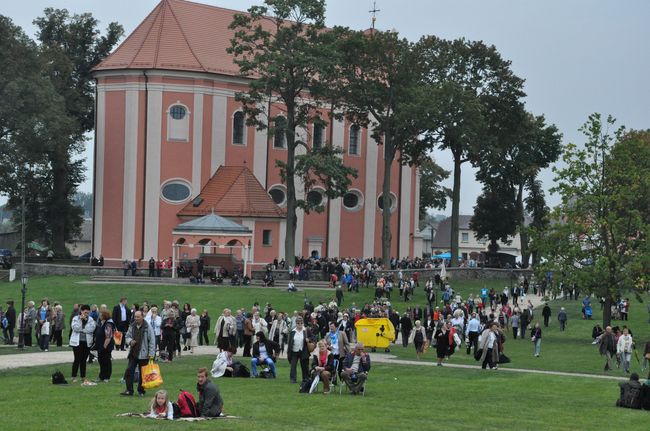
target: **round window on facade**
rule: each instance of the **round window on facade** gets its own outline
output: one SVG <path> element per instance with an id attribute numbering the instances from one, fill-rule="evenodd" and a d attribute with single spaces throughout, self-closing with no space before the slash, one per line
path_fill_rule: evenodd
<path id="1" fill-rule="evenodd" d="M 397 197 L 392 193 L 391 192 L 389 196 L 390 204 L 389 208 L 392 213 L 395 209 L 396 209 Z M 384 201 L 383 194 L 379 196 L 378 201 L 377 200 L 379 209 L 383 211 L 384 207 Z"/>
<path id="2" fill-rule="evenodd" d="M 186 110 L 184 106 L 180 105 L 175 105 L 171 107 L 169 112 L 170 112 L 171 117 L 176 120 L 181 120 L 185 117 L 186 113 Z"/>
<path id="3" fill-rule="evenodd" d="M 178 181 L 172 181 L 174 182 L 169 182 L 163 185 L 161 192 L 163 199 L 171 203 L 180 203 L 185 201 L 190 198 L 191 190 L 188 184 L 184 182 Z"/>
<path id="4" fill-rule="evenodd" d="M 276 205 L 281 206 L 285 204 L 286 200 L 286 194 L 283 188 L 278 187 L 274 187 L 270 189 L 268 193 Z"/>
<path id="5" fill-rule="evenodd" d="M 313 190 L 307 193 L 307 202 L 311 205 L 315 206 L 319 206 L 322 205 L 323 201 L 323 195 L 320 191 L 316 190 Z"/>
<path id="6" fill-rule="evenodd" d="M 363 197 L 359 191 L 354 190 L 346 193 L 343 197 L 343 205 L 346 210 L 350 211 L 354 211 L 358 210 L 362 207 L 363 203 Z"/>

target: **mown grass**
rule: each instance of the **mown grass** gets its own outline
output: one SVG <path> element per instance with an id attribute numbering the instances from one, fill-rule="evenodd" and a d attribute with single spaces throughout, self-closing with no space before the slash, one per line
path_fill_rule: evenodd
<path id="1" fill-rule="evenodd" d="M 0 403 L 3 407 L 3 429 L 56 429 L 62 427 L 81 429 L 141 430 L 212 429 L 243 430 L 259 429 L 344 430 L 375 429 L 414 429 L 505 430 L 567 430 L 604 428 L 615 429 L 624 424 L 627 430 L 647 430 L 648 412 L 614 408 L 619 389 L 615 382 L 607 380 L 444 368 L 374 364 L 365 397 L 314 394 L 310 395 L 299 394 L 297 385 L 288 383 L 288 363 L 283 359 L 278 365 L 278 380 L 246 379 L 216 379 L 225 402 L 224 412 L 240 418 L 189 424 L 133 418 L 118 418 L 116 414 L 130 411 L 143 412 L 148 408 L 151 392 L 144 398 L 119 396 L 124 387 L 116 382 L 125 365 L 124 361 L 114 361 L 114 382 L 93 387 L 50 385 L 50 374 L 60 368 L 68 377 L 70 364 L 36 367 L 0 372 Z M 165 382 L 163 387 L 175 396 L 180 387 L 195 393 L 195 370 L 201 366 L 210 366 L 212 357 L 185 357 L 173 363 L 161 365 Z M 97 365 L 90 367 L 89 375 L 94 375 Z"/>

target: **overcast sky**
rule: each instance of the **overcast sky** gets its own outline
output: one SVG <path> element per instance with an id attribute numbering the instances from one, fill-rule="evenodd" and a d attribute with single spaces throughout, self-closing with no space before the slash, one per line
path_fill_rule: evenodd
<path id="1" fill-rule="evenodd" d="M 564 136 L 562 141 L 580 143 L 584 140 L 577 130 L 592 112 L 611 114 L 629 128 L 646 129 L 650 126 L 650 1 L 643 0 L 377 0 L 377 27 L 381 30 L 395 29 L 403 36 L 415 41 L 423 35 L 432 34 L 446 38 L 465 38 L 495 45 L 503 57 L 511 61 L 514 72 L 526 80 L 525 87 L 527 108 L 536 115 L 544 114 L 549 122 L 556 124 Z M 127 36 L 157 4 L 159 0 L 36 0 L 16 1 L 0 0 L 0 14 L 10 17 L 30 35 L 34 34 L 33 20 L 47 7 L 65 8 L 74 13 L 90 12 L 99 19 L 102 29 L 113 20 L 123 25 Z M 327 5 L 327 24 L 348 26 L 355 29 L 367 29 L 371 23 L 372 0 L 328 0 Z M 481 186 L 474 180 L 474 172 L 466 166 L 462 175 L 461 197 L 461 214 L 471 214 Z M 202 3 L 242 10 L 261 1 L 235 0 L 201 0 Z M 86 150 L 88 177 L 81 187 L 82 191 L 92 192 L 92 141 Z M 439 163 L 448 169 L 452 167 L 450 154 L 438 152 L 435 156 Z M 543 178 L 546 189 L 552 184 L 552 172 L 543 172 Z M 549 203 L 556 204 L 558 199 L 550 196 Z M 450 214 L 450 203 L 445 213 Z"/>

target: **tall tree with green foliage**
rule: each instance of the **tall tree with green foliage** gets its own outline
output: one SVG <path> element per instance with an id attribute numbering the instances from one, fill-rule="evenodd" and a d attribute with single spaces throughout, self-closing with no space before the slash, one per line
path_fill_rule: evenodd
<path id="1" fill-rule="evenodd" d="M 533 186 L 540 171 L 557 160 L 561 152 L 561 136 L 555 125 L 547 125 L 544 116 L 535 116 L 525 111 L 522 103 L 511 109 L 501 111 L 502 115 L 489 125 L 490 136 L 494 136 L 493 145 L 488 148 L 484 146 L 479 149 L 476 164 L 479 168 L 475 177 L 489 189 L 496 187 L 503 189 L 505 183 L 513 192 L 509 199 L 514 203 L 515 225 L 520 236 L 522 263 L 524 268 L 528 266 L 530 254 L 528 245 L 529 237 L 526 221 L 525 198 L 528 186 Z M 500 194 L 504 199 L 508 199 L 508 194 Z M 536 197 L 543 199 L 543 194 Z M 510 205 L 510 201 L 503 204 Z"/>
<path id="2" fill-rule="evenodd" d="M 503 59 L 494 46 L 488 46 L 481 42 L 468 41 L 464 39 L 450 41 L 427 35 L 417 43 L 416 51 L 424 69 L 423 81 L 430 89 L 430 101 L 427 114 L 430 122 L 426 136 L 422 141 L 426 146 L 424 150 L 438 149 L 451 152 L 454 160 L 453 179 L 451 227 L 451 266 L 457 266 L 461 175 L 462 165 L 469 162 L 476 166 L 480 149 L 488 149 L 493 147 L 497 137 L 489 125 L 498 121 L 520 104 L 519 100 L 524 96 L 523 81 L 512 72 L 509 61 Z"/>
<path id="3" fill-rule="evenodd" d="M 441 185 L 441 182 L 449 178 L 450 172 L 441 167 L 431 158 L 423 158 L 418 167 L 420 178 L 420 195 L 419 210 L 420 220 L 423 220 L 426 216 L 428 209 L 435 209 L 444 210 L 451 195 L 451 189 Z"/>
<path id="4" fill-rule="evenodd" d="M 485 239 L 489 239 L 488 251 L 493 254 L 499 250 L 498 240 L 505 244 L 510 244 L 516 231 L 515 205 L 512 199 L 513 191 L 511 186 L 507 183 L 502 183 L 499 185 L 485 186 L 482 194 L 477 197 L 477 201 L 474 207 L 474 213 L 470 221 L 470 229 L 475 232 L 476 239 L 480 240 Z"/>
<path id="5" fill-rule="evenodd" d="M 47 150 L 53 147 L 58 136 L 69 134 L 74 127 L 74 121 L 66 114 L 64 98 L 57 93 L 48 76 L 43 72 L 47 66 L 35 43 L 7 18 L 0 15 L 0 98 L 3 102 L 0 106 L 0 193 L 8 197 L 7 206 L 14 211 L 14 226 L 21 227 L 21 202 L 24 195 L 26 203 L 25 225 L 27 240 L 48 240 L 50 228 L 47 212 L 47 207 L 51 185 L 51 170 Z"/>
<path id="6" fill-rule="evenodd" d="M 621 127 L 617 128 L 614 120 L 611 116 L 603 120 L 599 114 L 592 114 L 581 130 L 587 138 L 583 148 L 573 144 L 567 145 L 563 155 L 564 167 L 556 169 L 555 186 L 551 191 L 559 193 L 562 200 L 551 216 L 552 223 L 543 237 L 542 252 L 547 261 L 537 269 L 540 274 L 551 269 L 556 275 L 563 274 L 565 283 L 577 282 L 581 291 L 604 299 L 603 324 L 609 326 L 611 319 L 611 305 L 618 299 L 631 293 L 636 295 L 648 289 L 650 264 L 648 237 L 650 222 L 650 131 L 627 132 Z"/>
<path id="7" fill-rule="evenodd" d="M 299 139 L 299 133 L 308 128 L 309 123 L 322 120 L 317 109 L 324 105 L 326 88 L 319 79 L 319 74 L 330 67 L 332 57 L 324 30 L 325 4 L 324 0 L 266 0 L 264 6 L 252 6 L 246 14 L 236 14 L 230 27 L 235 33 L 227 52 L 232 54 L 242 76 L 250 79 L 248 91 L 236 94 L 236 99 L 242 103 L 248 125 L 254 125 L 260 130 L 269 128 L 273 136 L 285 136 L 287 155 L 286 161 L 276 161 L 287 189 L 286 203 L 287 219 L 285 245 L 285 260 L 290 263 L 295 261 L 295 238 L 297 223 L 297 210 L 322 210 L 322 205 L 313 205 L 308 199 L 298 199 L 296 193 L 296 177 L 302 178 L 306 193 L 317 183 L 324 186 L 329 197 L 334 198 L 345 192 L 352 175 L 356 175 L 356 171 L 343 167 L 339 151 L 330 148 L 314 151 Z M 281 110 L 284 115 L 283 120 L 271 118 L 270 106 Z M 298 155 L 297 148 L 303 145 L 305 154 Z"/>
<path id="8" fill-rule="evenodd" d="M 373 31 L 369 32 L 347 32 L 338 35 L 336 44 L 337 62 L 333 77 L 329 77 L 328 82 L 334 82 L 336 104 L 349 120 L 370 129 L 372 138 L 383 147 L 383 173 L 382 196 L 390 196 L 393 163 L 417 165 L 429 159 L 429 167 L 432 162 L 418 144 L 426 125 L 427 105 L 430 99 L 422 82 L 421 70 L 412 44 L 394 32 Z M 385 264 L 391 260 L 391 205 L 384 204 L 382 211 L 382 260 Z M 436 171 L 440 175 L 445 171 Z"/>
<path id="9" fill-rule="evenodd" d="M 78 232 L 82 219 L 82 211 L 73 201 L 77 186 L 84 178 L 83 160 L 76 159 L 86 145 L 86 134 L 94 129 L 94 80 L 91 73 L 92 68 L 110 53 L 123 33 L 122 26 L 113 22 L 108 25 L 105 35 L 101 35 L 98 26 L 98 21 L 89 13 L 71 15 L 66 9 L 46 8 L 43 16 L 35 19 L 40 55 L 44 65 L 43 72 L 49 79 L 55 90 L 65 101 L 64 112 L 73 121 L 72 126 L 67 132 L 53 136 L 50 145 L 44 149 L 50 169 L 49 174 L 50 185 L 45 204 L 46 213 L 51 227 L 50 236 L 51 244 L 56 253 L 65 253 L 65 241 Z"/>

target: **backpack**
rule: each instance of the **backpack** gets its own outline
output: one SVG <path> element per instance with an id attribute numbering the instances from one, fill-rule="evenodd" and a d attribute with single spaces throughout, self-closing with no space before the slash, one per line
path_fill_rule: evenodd
<path id="1" fill-rule="evenodd" d="M 199 413 L 195 399 L 192 394 L 182 389 L 178 397 L 177 403 L 179 407 L 180 417 L 198 417 Z"/>
<path id="2" fill-rule="evenodd" d="M 250 377 L 250 372 L 247 367 L 239 362 L 235 362 L 232 364 L 233 372 L 233 377 L 239 377 L 246 378 Z"/>
<path id="3" fill-rule="evenodd" d="M 421 343 L 424 341 L 423 336 L 421 332 L 422 331 L 417 330 L 414 336 L 414 342 L 417 343 Z"/>
<path id="4" fill-rule="evenodd" d="M 3 329 L 7 329 L 9 325 L 8 319 L 5 315 L 2 319 L 1 324 Z"/>
<path id="5" fill-rule="evenodd" d="M 68 384 L 61 371 L 57 370 L 56 372 L 52 374 L 52 384 L 59 385 L 64 384 Z"/>
<path id="6" fill-rule="evenodd" d="M 302 381 L 299 388 L 299 393 L 307 393 L 307 395 L 310 391 L 311 386 L 313 382 L 314 381 L 310 378 L 307 378 Z"/>

